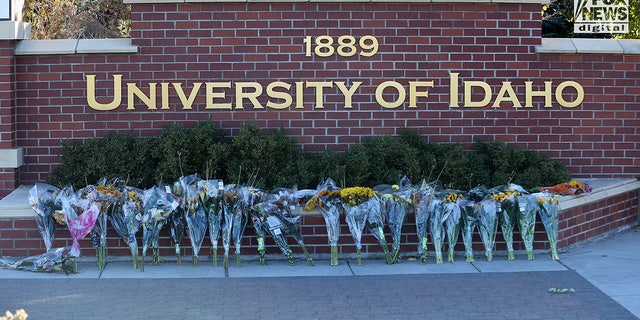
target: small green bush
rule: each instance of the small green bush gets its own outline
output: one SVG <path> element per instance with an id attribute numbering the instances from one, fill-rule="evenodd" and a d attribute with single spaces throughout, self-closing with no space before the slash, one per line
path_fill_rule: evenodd
<path id="1" fill-rule="evenodd" d="M 77 188 L 96 182 L 103 177 L 119 177 L 127 180 L 128 185 L 139 187 L 147 187 L 153 185 L 154 181 L 152 168 L 155 161 L 153 157 L 149 156 L 154 148 L 154 140 L 152 139 L 134 137 L 130 132 L 110 134 L 102 138 L 89 139 L 83 142 L 73 141 L 61 141 L 63 149 L 60 159 L 60 166 L 49 175 L 47 180 L 54 185 L 63 186 L 70 184 Z"/>
<path id="2" fill-rule="evenodd" d="M 401 140 L 388 136 L 379 136 L 366 140 L 361 144 L 356 145 L 349 149 L 347 153 L 347 181 L 348 185 L 371 186 L 387 183 L 394 183 L 400 180 L 404 175 L 413 180 L 417 180 L 421 178 L 420 165 L 418 150 Z"/>
<path id="3" fill-rule="evenodd" d="M 223 132 L 215 127 L 211 121 L 199 122 L 196 127 L 192 129 L 183 128 L 180 124 L 174 124 L 166 127 L 158 138 L 153 156 L 158 159 L 155 171 L 155 180 L 170 183 L 177 180 L 180 176 L 197 173 L 203 178 L 207 178 L 207 173 L 211 178 L 215 174 L 225 175 L 225 164 L 229 158 L 229 146 L 224 142 L 225 138 Z"/>
<path id="4" fill-rule="evenodd" d="M 128 180 L 128 185 L 147 188 L 159 182 L 170 183 L 182 176 L 197 173 L 202 177 L 223 179 L 227 183 L 248 183 L 267 190 L 279 187 L 315 188 L 322 179 L 331 178 L 341 186 L 371 186 L 396 183 L 405 175 L 416 184 L 423 178 L 428 181 L 439 180 L 448 188 L 467 190 L 478 185 L 491 187 L 513 182 L 528 188 L 551 185 L 571 179 L 563 164 L 536 152 L 511 147 L 501 142 L 478 142 L 471 146 L 460 144 L 439 144 L 426 142 L 417 132 L 404 132 L 398 137 L 385 136 L 373 137 L 342 152 L 328 150 L 320 153 L 302 152 L 294 139 L 286 136 L 283 129 L 263 131 L 254 124 L 245 124 L 238 135 L 229 140 L 209 121 L 198 123 L 194 129 L 187 129 L 178 124 L 167 126 L 157 138 L 138 138 L 129 133 L 110 134 L 103 138 L 88 139 L 82 143 L 74 141 L 62 141 L 63 151 L 60 158 L 61 166 L 50 174 L 47 180 L 54 185 L 62 186 L 69 184 L 79 187 L 97 182 L 100 178 L 118 176 Z"/>
<path id="5" fill-rule="evenodd" d="M 278 187 L 292 187 L 298 184 L 298 166 L 300 157 L 300 151 L 297 146 L 295 140 L 286 136 L 283 129 L 272 130 L 263 134 L 255 124 L 245 123 L 239 134 L 232 140 L 232 147 L 231 160 L 227 169 L 229 183 L 249 183 L 256 187 L 270 189 Z"/>

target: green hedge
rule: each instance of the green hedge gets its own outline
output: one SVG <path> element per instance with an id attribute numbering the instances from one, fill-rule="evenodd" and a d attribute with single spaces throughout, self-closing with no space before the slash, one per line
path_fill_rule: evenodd
<path id="1" fill-rule="evenodd" d="M 127 179 L 129 185 L 147 189 L 158 182 L 171 183 L 183 175 L 198 173 L 201 177 L 219 178 L 228 183 L 248 183 L 260 188 L 269 189 L 284 187 L 314 188 L 321 179 L 331 178 L 344 186 L 371 186 L 395 183 L 405 175 L 415 182 L 425 179 L 442 181 L 446 187 L 467 190 L 478 185 L 495 186 L 513 182 L 528 188 L 550 185 L 569 180 L 569 174 L 562 164 L 536 152 L 513 148 L 501 142 L 478 142 L 470 146 L 459 144 L 439 144 L 427 142 L 416 132 L 403 132 L 399 137 L 379 136 L 366 139 L 342 152 L 328 150 L 320 153 L 302 152 L 293 138 L 286 136 L 283 129 L 262 130 L 254 124 L 245 124 L 236 137 L 228 137 L 211 122 L 201 122 L 194 128 L 185 128 L 177 124 L 166 127 L 158 137 L 138 138 L 129 133 L 117 133 L 80 142 L 66 141 L 62 143 L 61 166 L 48 176 L 48 182 L 58 186 L 70 184 L 80 187 L 97 182 L 100 178 L 117 176 Z"/>

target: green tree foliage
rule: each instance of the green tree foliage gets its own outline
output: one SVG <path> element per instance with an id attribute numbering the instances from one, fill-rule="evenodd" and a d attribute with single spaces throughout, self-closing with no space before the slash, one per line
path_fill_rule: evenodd
<path id="1" fill-rule="evenodd" d="M 122 0 L 25 0 L 23 15 L 25 22 L 31 23 L 31 39 L 68 39 L 91 38 L 121 38 L 130 36 L 130 6 L 124 4 Z"/>

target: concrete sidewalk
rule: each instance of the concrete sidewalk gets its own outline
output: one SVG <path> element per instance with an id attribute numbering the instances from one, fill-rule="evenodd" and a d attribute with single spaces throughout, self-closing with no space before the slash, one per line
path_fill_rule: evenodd
<path id="1" fill-rule="evenodd" d="M 313 268 L 303 260 L 291 267 L 283 260 L 267 260 L 268 266 L 260 266 L 258 261 L 246 260 L 237 268 L 234 258 L 227 271 L 220 266 L 215 268 L 203 258 L 195 269 L 187 258 L 182 266 L 176 266 L 175 261 L 145 267 L 145 271 L 133 270 L 130 260 L 109 261 L 104 271 L 100 272 L 91 258 L 80 260 L 77 274 L 67 276 L 61 273 L 46 274 L 0 269 L 0 312 L 24 308 L 32 319 L 110 319 L 115 318 L 138 319 L 180 317 L 192 319 L 222 319 L 232 317 L 243 319 L 392 319 L 427 318 L 444 319 L 640 319 L 640 228 L 636 227 L 560 254 L 561 261 L 552 261 L 548 253 L 537 253 L 534 261 L 526 261 L 526 254 L 519 253 L 514 261 L 506 261 L 504 256 L 497 256 L 489 263 L 477 252 L 475 263 L 466 263 L 461 255 L 454 263 L 434 264 L 432 255 L 427 264 L 407 260 L 395 265 L 387 265 L 381 260 L 363 260 L 363 265 L 356 265 L 355 261 L 341 260 L 338 266 L 330 267 L 327 260 L 318 260 Z M 82 306 L 74 317 L 63 311 L 65 306 L 74 309 Z M 550 293 L 550 288 L 572 289 L 576 292 Z"/>

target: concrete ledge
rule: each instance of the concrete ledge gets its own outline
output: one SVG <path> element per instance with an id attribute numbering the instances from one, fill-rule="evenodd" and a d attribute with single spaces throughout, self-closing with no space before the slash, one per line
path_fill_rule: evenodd
<path id="1" fill-rule="evenodd" d="M 30 185 L 22 185 L 0 201 L 0 219 L 11 218 L 31 218 L 35 219 L 36 214 L 29 204 L 28 196 L 28 191 L 34 186 Z"/>
<path id="2" fill-rule="evenodd" d="M 23 148 L 13 148 L 11 149 L 0 149 L 0 169 L 10 168 L 11 169 L 19 168 L 23 163 Z"/>
<path id="3" fill-rule="evenodd" d="M 587 54 L 591 53 L 596 54 L 640 54 L 640 40 L 634 39 L 591 39 L 569 38 L 542 38 L 541 46 L 536 46 L 536 52 L 540 54 L 555 54 L 572 53 Z"/>
<path id="4" fill-rule="evenodd" d="M 31 29 L 30 24 L 19 21 L 0 21 L 0 40 L 21 40 L 30 38 L 30 31 Z"/>
<path id="5" fill-rule="evenodd" d="M 71 39 L 49 40 L 23 40 L 18 43 L 15 48 L 15 55 L 59 55 L 82 54 L 124 53 L 128 54 L 137 53 L 138 47 L 131 44 L 131 39 L 123 38 L 115 39 Z"/>
<path id="6" fill-rule="evenodd" d="M 566 211 L 577 207 L 596 202 L 618 195 L 640 189 L 640 182 L 636 179 L 618 180 L 620 179 L 583 179 L 592 186 L 593 190 L 591 193 L 583 195 L 564 197 L 559 200 L 559 207 L 560 211 Z"/>

